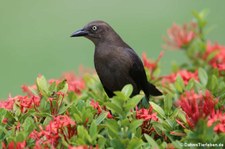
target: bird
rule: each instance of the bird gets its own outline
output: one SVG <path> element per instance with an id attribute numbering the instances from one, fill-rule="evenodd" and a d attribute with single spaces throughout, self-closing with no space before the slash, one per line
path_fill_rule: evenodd
<path id="1" fill-rule="evenodd" d="M 149 100 L 150 95 L 155 96 L 159 96 L 163 94 L 152 84 L 148 82 L 143 63 L 134 50 L 126 43 L 123 40 L 114 30 L 109 24 L 101 20 L 96 20 L 89 23 L 82 28 L 72 33 L 71 37 L 84 37 L 90 40 L 94 43 L 95 47 L 94 56 L 94 65 L 97 73 L 105 91 L 109 98 L 113 97 L 115 91 L 120 91 L 125 85 L 130 84 L 134 87 L 131 96 L 132 97 L 140 93 L 141 89 L 145 94 L 146 98 Z"/>

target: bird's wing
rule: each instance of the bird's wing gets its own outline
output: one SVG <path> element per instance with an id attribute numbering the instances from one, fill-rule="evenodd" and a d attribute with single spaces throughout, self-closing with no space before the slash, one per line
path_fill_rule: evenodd
<path id="1" fill-rule="evenodd" d="M 147 81 L 147 78 L 145 72 L 144 67 L 141 61 L 141 60 L 133 50 L 131 49 L 132 50 L 128 50 L 130 54 L 133 64 L 131 66 L 130 71 L 129 69 L 130 75 L 137 85 L 139 89 L 142 89 L 142 85 L 143 87 Z"/>
<path id="2" fill-rule="evenodd" d="M 133 50 L 128 50 L 131 56 L 133 63 L 133 64 L 130 69 L 130 75 L 138 87 L 139 89 L 143 90 L 147 97 L 149 97 L 149 95 L 158 96 L 163 94 L 152 84 L 147 81 L 147 78 L 142 61 L 141 60 Z"/>

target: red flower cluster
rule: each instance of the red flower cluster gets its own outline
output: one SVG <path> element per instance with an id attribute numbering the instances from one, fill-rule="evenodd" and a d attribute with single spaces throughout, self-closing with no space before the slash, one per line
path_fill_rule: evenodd
<path id="1" fill-rule="evenodd" d="M 10 142 L 6 148 L 6 146 L 3 142 L 2 145 L 2 149 L 24 149 L 26 147 L 26 143 L 24 140 L 23 142 L 19 142 L 15 143 L 14 142 Z"/>
<path id="2" fill-rule="evenodd" d="M 194 92 L 196 91 L 192 90 L 191 91 L 187 91 L 181 95 L 179 101 L 178 99 L 178 104 L 186 114 L 187 121 L 190 127 L 193 128 L 196 124 L 200 118 L 207 118 L 213 111 L 214 113 L 214 108 L 217 103 L 217 99 L 214 99 L 213 95 L 207 90 L 204 95 L 200 93 L 198 94 Z"/>
<path id="3" fill-rule="evenodd" d="M 27 110 L 28 109 L 35 108 L 39 106 L 40 104 L 40 98 L 37 96 L 32 95 L 31 97 L 25 96 L 16 96 L 12 98 L 13 97 L 9 97 L 8 100 L 4 101 L 0 101 L 0 108 L 5 108 L 3 109 L 11 110 L 13 109 L 13 105 L 16 104 L 20 107 L 21 111 L 21 112 L 25 113 Z"/>
<path id="4" fill-rule="evenodd" d="M 212 126 L 213 123 L 217 122 L 214 128 L 214 131 L 218 133 L 222 132 L 225 133 L 225 113 L 220 112 L 222 111 L 217 111 L 215 112 L 213 111 L 210 116 L 207 124 L 209 127 Z"/>
<path id="5" fill-rule="evenodd" d="M 203 56 L 203 60 L 204 58 L 205 60 L 210 56 L 213 54 L 214 55 L 211 60 L 210 58 L 209 64 L 214 68 L 216 68 L 220 70 L 220 71 L 224 71 L 225 69 L 225 46 L 219 45 L 218 43 L 212 44 L 209 42 L 207 44 L 206 50 Z"/>
<path id="6" fill-rule="evenodd" d="M 48 145 L 51 145 L 51 149 L 53 146 L 53 148 L 57 146 L 58 142 L 58 140 L 60 137 L 60 135 L 64 136 L 65 141 L 66 140 L 72 137 L 76 132 L 76 124 L 71 118 L 66 115 L 61 115 L 53 118 L 53 120 L 43 129 L 40 125 L 40 132 L 39 132 L 35 130 L 30 134 L 30 138 L 34 139 L 36 142 L 35 147 L 36 149 L 40 149 L 44 147 L 44 146 L 48 147 Z"/>
<path id="7" fill-rule="evenodd" d="M 178 76 L 180 75 L 183 80 L 185 85 L 187 85 L 190 79 L 192 79 L 192 78 L 198 81 L 199 80 L 198 77 L 198 71 L 192 72 L 185 70 L 181 70 L 177 72 L 169 75 L 168 76 L 164 76 L 162 79 L 162 82 L 165 83 L 169 82 L 170 83 L 174 83 L 176 80 L 177 76 Z"/>
<path id="8" fill-rule="evenodd" d="M 165 48 L 175 48 L 175 49 L 179 48 L 183 48 L 190 44 L 191 41 L 196 37 L 196 33 L 195 32 L 197 28 L 197 24 L 193 22 L 188 23 L 190 24 L 185 24 L 182 26 L 180 26 L 174 23 L 171 28 L 167 30 L 168 37 L 164 37 L 164 41 L 165 41 L 167 45 L 166 44 Z"/>
<path id="9" fill-rule="evenodd" d="M 161 58 L 162 58 L 164 54 L 165 53 L 161 52 L 158 57 L 156 61 L 154 61 L 150 59 L 147 58 L 146 53 L 143 53 L 142 56 L 143 63 L 144 65 L 150 72 L 151 77 L 154 77 L 152 76 L 154 71 L 154 69 L 155 71 L 158 66 L 158 64 Z"/>
<path id="10" fill-rule="evenodd" d="M 98 102 L 93 99 L 92 99 L 90 103 L 91 106 L 98 111 L 97 113 L 98 115 L 102 113 L 102 111 L 103 111 L 101 106 L 100 106 Z M 109 111 L 107 117 L 108 118 L 113 118 L 113 117 Z"/>
<path id="11" fill-rule="evenodd" d="M 151 127 L 151 120 L 156 121 L 158 121 L 157 114 L 158 113 L 153 113 L 153 110 L 151 106 L 149 109 L 141 108 L 143 109 L 138 110 L 138 108 L 136 108 L 136 119 L 142 119 L 143 121 L 143 123 L 141 127 L 142 129 L 142 133 L 145 134 L 143 133 L 150 134 L 155 130 L 153 129 L 155 128 Z"/>
<path id="12" fill-rule="evenodd" d="M 67 80 L 68 86 L 68 91 L 70 91 L 80 94 L 81 92 L 85 87 L 85 83 L 83 79 L 75 76 L 74 73 L 65 73 L 64 75 L 63 73 L 63 78 Z"/>
<path id="13" fill-rule="evenodd" d="M 9 97 L 8 100 L 4 101 L 0 101 L 0 108 L 3 108 L 8 110 L 12 110 L 13 108 L 13 107 L 15 100 L 14 98 Z"/>

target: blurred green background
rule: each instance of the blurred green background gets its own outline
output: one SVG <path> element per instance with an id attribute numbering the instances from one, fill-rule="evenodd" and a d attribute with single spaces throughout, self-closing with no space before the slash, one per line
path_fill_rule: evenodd
<path id="1" fill-rule="evenodd" d="M 199 10 L 208 9 L 210 13 L 208 17 L 209 25 L 215 27 L 208 36 L 212 41 L 217 41 L 223 45 L 225 41 L 224 35 L 225 31 L 225 8 L 225 1 L 221 0 L 214 1 L 210 0 L 143 0 L 141 1 L 115 0 L 110 1 L 104 0 L 20 0 L 0 0 L 0 99 L 6 99 L 9 94 L 13 96 L 21 93 L 20 85 L 25 84 L 33 84 L 38 74 L 42 74 L 48 78 L 58 78 L 64 72 L 69 71 L 73 71 L 77 72 L 80 65 L 90 68 L 94 68 L 93 61 L 94 46 L 91 42 L 83 38 L 69 38 L 72 32 L 82 27 L 87 23 L 93 20 L 98 19 L 104 20 L 110 24 L 122 37 L 129 45 L 135 49 L 140 56 L 144 50 L 150 58 L 156 59 L 159 53 L 162 49 L 162 36 L 166 34 L 166 30 L 175 22 L 180 24 L 189 21 L 192 17 L 191 10 Z M 163 74 L 168 73 L 172 61 L 182 62 L 187 60 L 180 51 L 167 51 L 161 62 Z"/>

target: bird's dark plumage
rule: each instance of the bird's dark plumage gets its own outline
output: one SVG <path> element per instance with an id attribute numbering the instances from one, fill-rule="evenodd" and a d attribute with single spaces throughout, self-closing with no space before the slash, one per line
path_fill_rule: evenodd
<path id="1" fill-rule="evenodd" d="M 147 81 L 147 79 L 142 61 L 137 55 L 133 49 L 123 41 L 119 35 L 114 31 L 110 25 L 103 21 L 93 21 L 88 24 L 82 29 L 75 32 L 70 36 L 73 37 L 83 36 L 91 40 L 95 45 L 94 63 L 98 75 L 103 85 L 105 91 L 110 98 L 115 94 L 112 92 L 120 90 L 127 84 L 132 84 L 133 90 L 132 96 L 138 94 L 142 89 L 147 97 L 151 96 L 149 95 L 157 96 L 162 94 L 155 86 Z"/>

